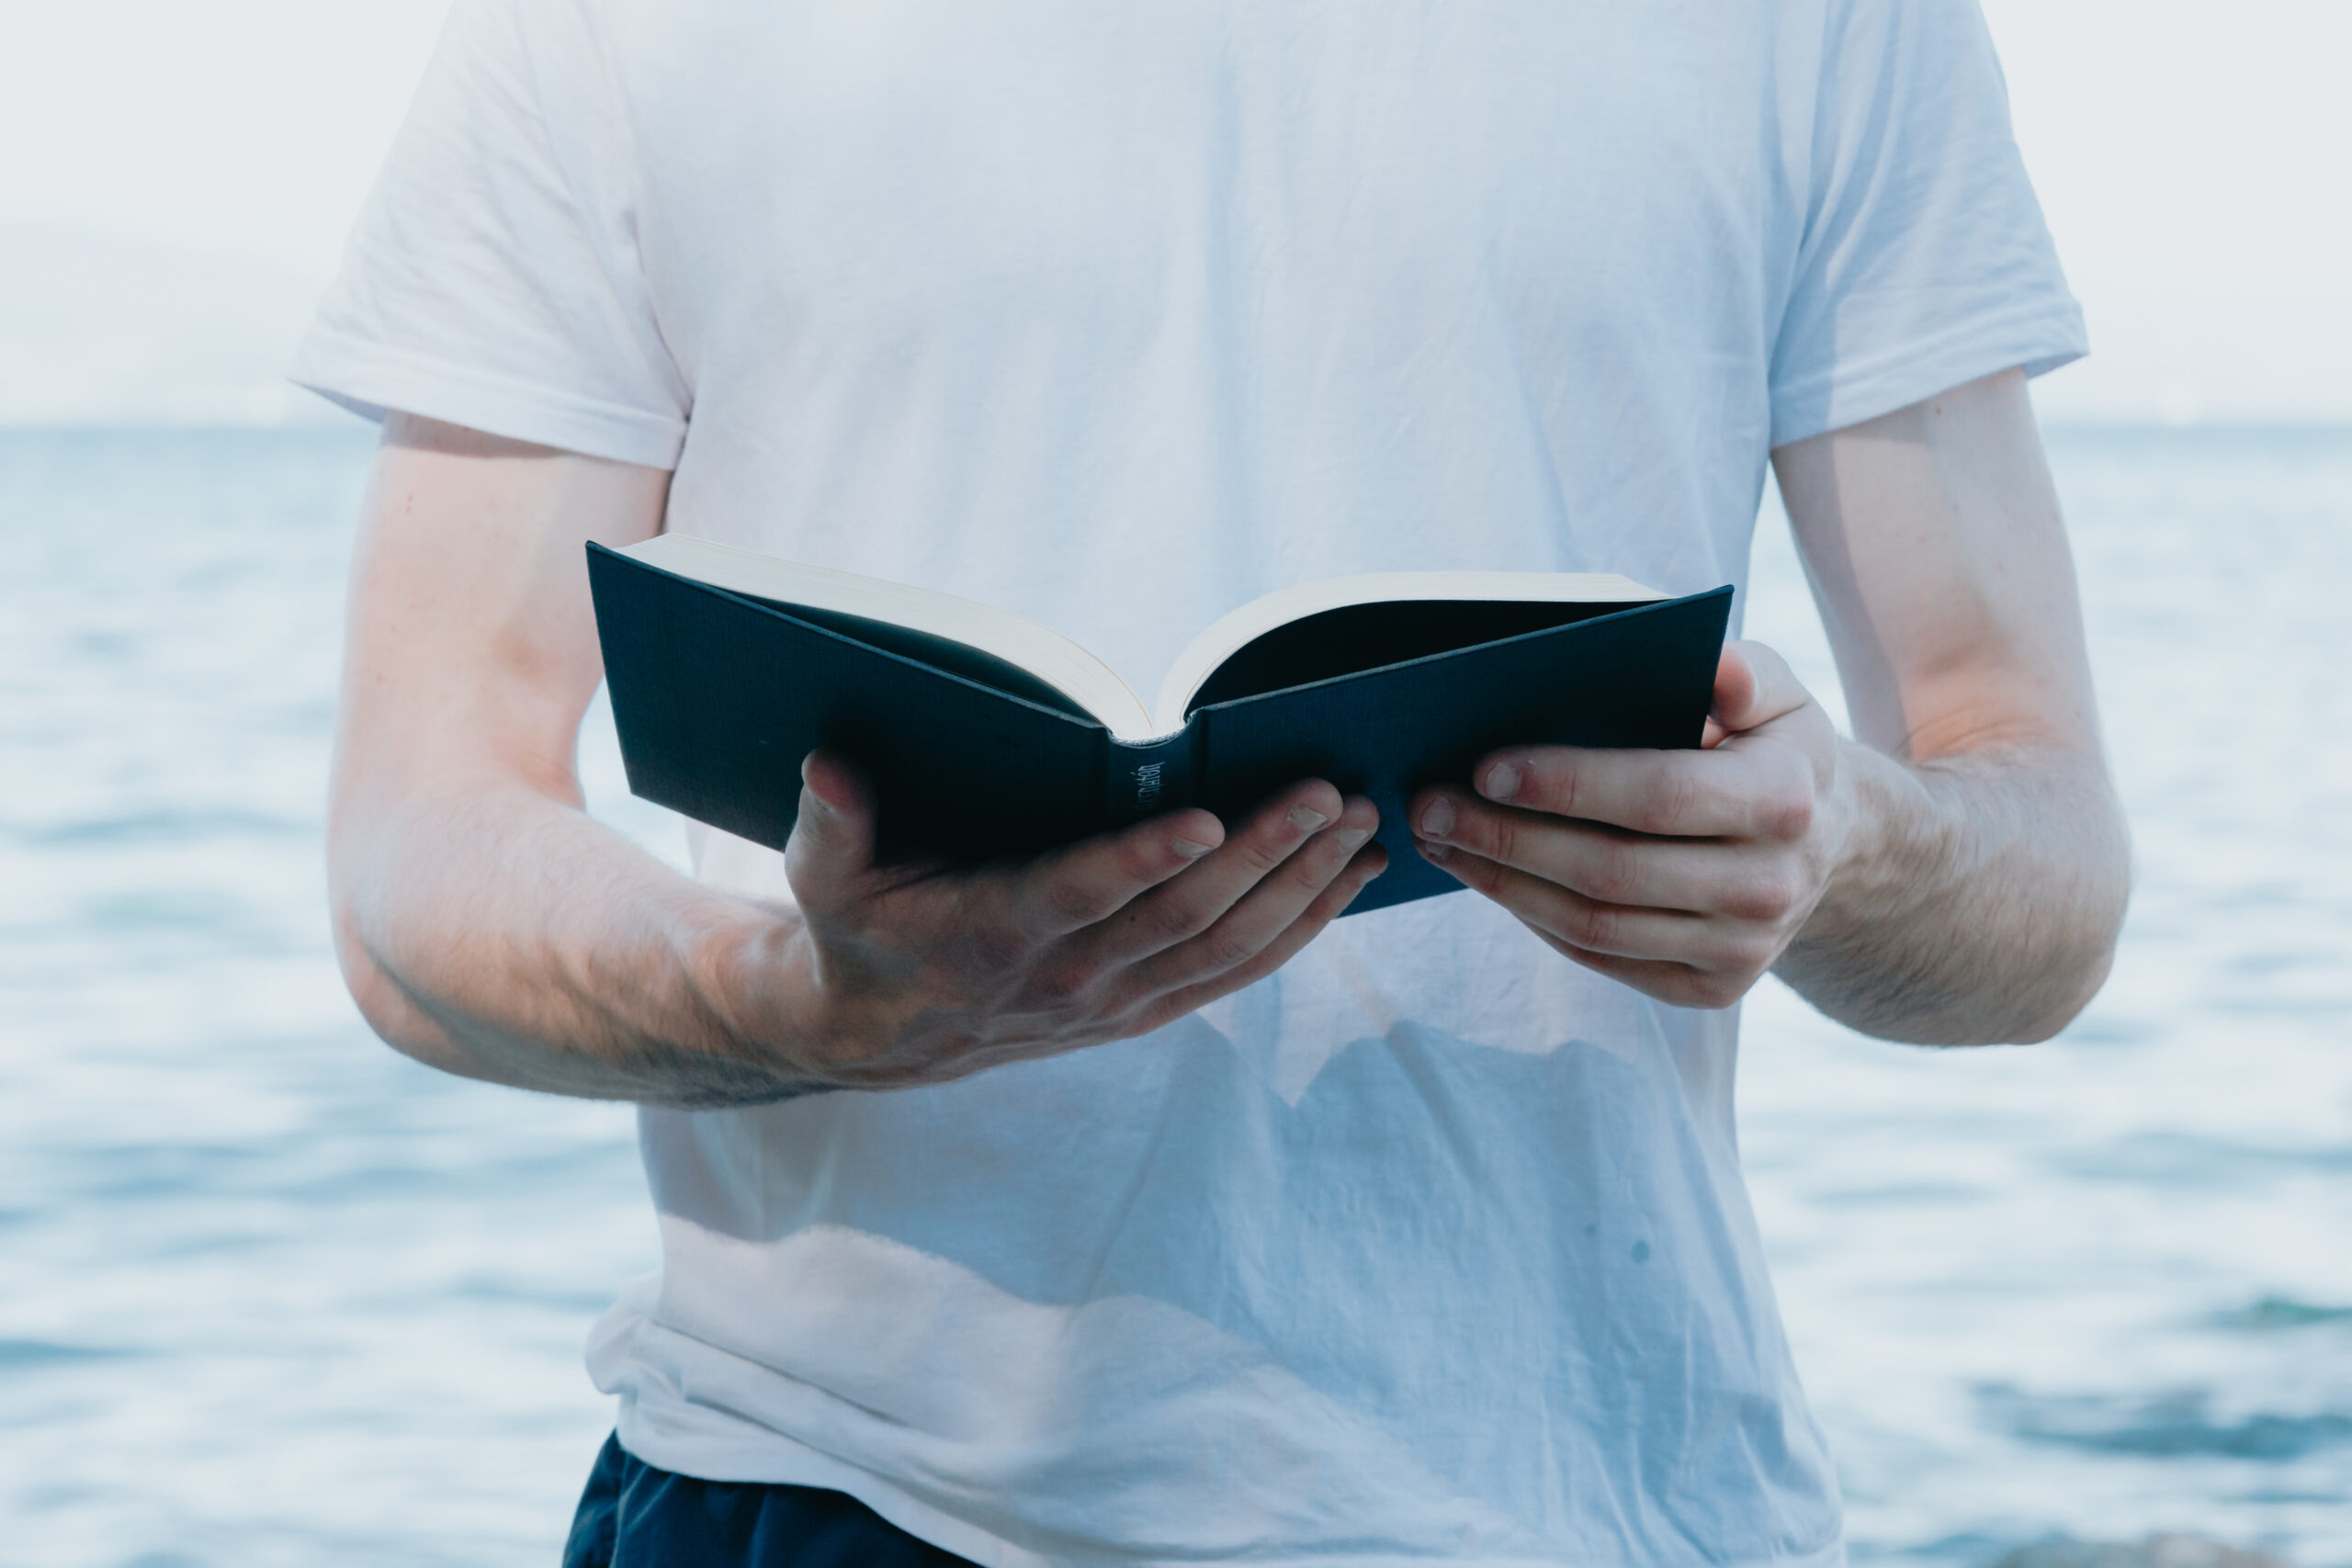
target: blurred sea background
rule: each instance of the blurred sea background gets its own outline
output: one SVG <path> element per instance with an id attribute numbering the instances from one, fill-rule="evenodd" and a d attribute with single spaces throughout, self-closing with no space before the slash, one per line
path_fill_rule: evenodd
<path id="1" fill-rule="evenodd" d="M 322 803 L 345 562 L 373 434 L 311 430 L 0 432 L 0 1564 L 7 1568 L 549 1564 L 610 1413 L 579 1366 L 582 1336 L 624 1280 L 654 1265 L 652 1229 L 627 1109 L 528 1096 L 439 1077 L 374 1043 L 342 992 L 329 945 L 321 873 Z M 2352 564 L 2352 431 L 2149 428 L 2053 432 L 2115 764 L 2137 834 L 2140 882 L 2120 960 L 2106 993 L 2062 1039 L 2035 1048 L 1928 1052 L 1860 1040 L 1769 984 L 1747 1006 L 1741 1136 L 1791 1334 L 1842 1468 L 1855 1562 L 1980 1568 L 2023 1541 L 2191 1529 L 2313 1568 L 2352 1563 L 2352 709 L 2345 627 Z M 1782 521 L 1767 502 L 1747 628 L 1789 652 L 1817 692 L 1836 684 Z M 661 854 L 682 855 L 676 819 L 628 797 L 601 710 L 584 746 L 593 809 Z"/>

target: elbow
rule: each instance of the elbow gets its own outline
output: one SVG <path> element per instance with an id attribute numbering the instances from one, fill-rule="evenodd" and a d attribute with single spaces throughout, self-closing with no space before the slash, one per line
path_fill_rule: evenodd
<path id="1" fill-rule="evenodd" d="M 1930 890 L 1912 896 L 1894 919 L 1849 924 L 1842 942 L 1833 938 L 1793 947 L 1775 971 L 1817 1008 L 1860 1032 L 1894 1043 L 1943 1047 L 2041 1043 L 2058 1036 L 2086 1010 L 2112 976 L 2131 893 L 2132 860 L 2128 829 L 2101 775 L 2079 804 L 2061 799 L 2036 811 L 2035 831 L 2016 831 L 1969 875 L 1925 879 Z"/>
<path id="2" fill-rule="evenodd" d="M 476 1076 L 458 1044 L 379 957 L 362 935 L 360 922 L 350 899 L 339 892 L 331 901 L 335 953 L 345 988 L 362 1020 L 383 1043 L 424 1066 L 462 1076 Z"/>
<path id="3" fill-rule="evenodd" d="M 2025 1045 L 2043 1043 L 2058 1036 L 2079 1017 L 2102 989 L 2112 970 L 2116 945 L 2111 937 L 2099 952 L 2053 976 L 2049 987 L 2056 998 L 2033 1016 L 2020 1021 L 2018 1026 L 2004 1037 L 1983 1043 Z"/>
<path id="4" fill-rule="evenodd" d="M 1856 1027 L 1895 1042 L 1933 1046 L 2032 1045 L 2052 1041 L 2075 1022 L 2101 992 L 2115 968 L 2132 880 L 2128 842 L 2117 818 L 2113 835 L 2096 852 L 2076 858 L 2068 875 L 2047 877 L 2009 908 L 2009 917 L 1976 948 L 1976 961 L 1932 978 L 1923 974 L 1908 1002 Z"/>
<path id="5" fill-rule="evenodd" d="M 2098 941 L 2086 935 L 2079 943 L 2058 943 L 1993 973 L 1937 987 L 1941 994 L 1925 998 L 1916 989 L 1898 1001 L 1870 1013 L 1832 1013 L 1860 1032 L 1896 1043 L 1949 1048 L 2040 1044 L 2057 1037 L 2079 1017 L 2104 987 L 2114 963 L 2114 940 Z"/>
<path id="6" fill-rule="evenodd" d="M 2128 907 L 2132 877 L 2129 846 L 2118 819 L 2112 843 L 2098 858 L 2072 908 L 2060 923 L 2064 935 L 2045 947 L 2038 985 L 2023 991 L 2041 1004 L 2014 1021 L 2014 1027 L 1988 1043 L 2036 1044 L 2052 1040 L 2074 1022 L 2100 993 L 2112 974 Z"/>
<path id="7" fill-rule="evenodd" d="M 394 953 L 401 945 L 399 880 L 388 868 L 400 863 L 392 836 L 385 831 L 381 817 L 356 814 L 339 791 L 331 807 L 325 851 L 331 936 L 344 985 L 361 1019 L 382 1043 L 424 1066 L 463 1076 L 473 1076 L 466 1052 L 401 976 Z"/>

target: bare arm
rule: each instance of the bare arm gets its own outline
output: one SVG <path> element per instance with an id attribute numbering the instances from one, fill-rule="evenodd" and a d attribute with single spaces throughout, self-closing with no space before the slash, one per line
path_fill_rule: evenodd
<path id="1" fill-rule="evenodd" d="M 1775 456 L 1781 488 L 1839 669 L 1857 739 L 1840 748 L 1857 803 L 1854 830 L 1823 898 L 1778 964 L 1779 974 L 1823 1011 L 1869 1033 L 1938 1044 L 2046 1038 L 2075 1016 L 2107 978 L 2129 891 L 2129 840 L 2105 763 L 2070 551 L 2023 376 L 2013 371 L 1864 424 L 1794 445 Z"/>
<path id="2" fill-rule="evenodd" d="M 1707 751 L 1685 753 L 1513 748 L 1481 761 L 1471 790 L 1427 791 L 1411 807 L 1424 854 L 1511 910 L 1566 956 L 1679 1005 L 1728 1006 L 1773 968 L 1824 1012 L 1877 1036 L 1937 1044 L 2038 1040 L 2057 1032 L 2094 996 L 2109 968 L 2128 889 L 2128 841 L 2103 760 L 2070 558 L 2022 376 L 2011 371 L 1775 454 L 1782 491 L 1836 652 L 1859 734 L 1845 740 L 1770 649 L 1739 643 L 1725 651 Z"/>
<path id="3" fill-rule="evenodd" d="M 870 800 L 855 773 L 833 759 L 812 758 L 787 863 L 797 908 L 762 905 L 715 892 L 680 875 L 582 815 L 573 761 L 579 722 L 601 676 L 582 548 L 588 538 L 619 546 L 659 530 L 668 476 L 395 415 L 371 479 L 355 564 L 330 814 L 329 866 L 338 950 L 355 999 L 380 1035 L 421 1061 L 466 1076 L 555 1092 L 696 1107 L 763 1101 L 821 1088 L 917 1085 L 1145 1032 L 1272 971 L 1329 922 L 1382 866 L 1371 804 L 1305 780 L 1231 829 L 1204 811 L 1178 812 L 1026 863 L 949 875 L 876 867 Z"/>

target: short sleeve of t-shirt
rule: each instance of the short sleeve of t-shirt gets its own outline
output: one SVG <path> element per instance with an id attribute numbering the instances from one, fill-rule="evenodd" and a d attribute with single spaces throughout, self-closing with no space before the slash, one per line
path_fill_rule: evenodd
<path id="1" fill-rule="evenodd" d="M 673 467 L 683 443 L 691 393 L 662 340 L 636 244 L 635 159 L 628 120 L 594 30 L 576 5 L 459 0 L 403 127 L 355 229 L 343 266 L 293 364 L 292 379 L 371 418 L 391 408 L 515 438 L 652 467 Z"/>
<path id="2" fill-rule="evenodd" d="M 1830 0 L 1823 45 L 1799 251 L 1773 352 L 1770 378 L 1772 443 L 1777 446 L 1872 418 L 1972 379 L 2017 366 L 2035 376 L 2081 356 L 2086 346 L 2080 310 L 2070 294 L 2012 133 L 2005 83 L 1976 0 Z"/>

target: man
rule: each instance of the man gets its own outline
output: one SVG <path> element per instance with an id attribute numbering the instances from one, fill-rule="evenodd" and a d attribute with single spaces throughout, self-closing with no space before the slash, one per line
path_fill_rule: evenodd
<path id="1" fill-rule="evenodd" d="M 1835 1479 L 1786 1356 L 1737 1169 L 1731 1110 L 1737 998 L 1770 969 L 1830 1014 L 1888 1039 L 1953 1043 L 2046 1038 L 2103 979 L 2126 894 L 2125 839 L 2106 778 L 2065 544 L 2023 382 L 2081 352 L 2081 331 L 2011 141 L 1997 67 L 1971 0 L 1333 6 L 1279 0 L 655 6 L 650 0 L 466 0 L 298 367 L 302 381 L 389 418 L 357 552 L 330 850 L 341 953 L 370 1023 L 421 1061 L 497 1083 L 638 1101 L 665 1265 L 599 1325 L 590 1365 L 621 1417 L 581 1508 L 573 1562 L 1822 1563 L 1840 1556 Z M 1057 626 L 1149 690 L 1178 646 L 1220 611 L 1292 581 L 1396 569 L 1614 570 L 1678 593 L 1740 581 L 1769 454 L 1814 578 L 1855 719 L 1846 740 L 1768 649 L 1725 652 L 1707 750 L 1679 754 L 1510 748 L 1411 803 L 1417 841 L 1468 891 L 1334 922 L 1381 864 L 1370 806 L 1308 778 L 1231 822 L 1185 810 L 1023 863 L 916 878 L 875 867 L 868 788 L 840 758 L 812 756 L 787 855 L 699 831 L 689 881 L 581 815 L 573 735 L 600 675 L 582 551 L 671 529 L 971 596 Z"/>

